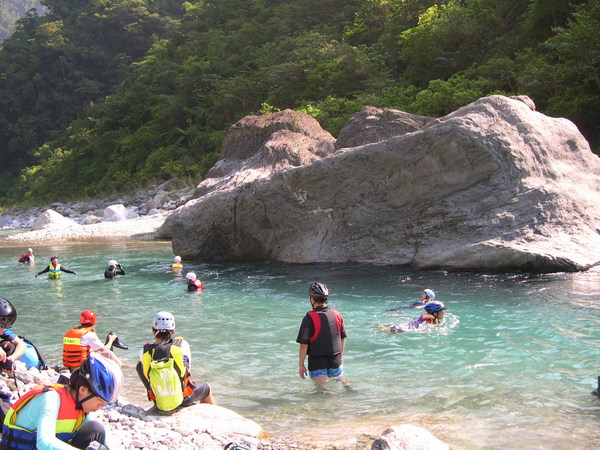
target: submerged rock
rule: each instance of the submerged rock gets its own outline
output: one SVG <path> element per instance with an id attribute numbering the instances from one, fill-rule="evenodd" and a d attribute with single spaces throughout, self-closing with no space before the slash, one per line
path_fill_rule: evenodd
<path id="1" fill-rule="evenodd" d="M 441 118 L 429 121 L 421 128 L 377 142 L 330 152 L 316 152 L 302 165 L 276 164 L 277 149 L 253 144 L 236 150 L 237 162 L 221 163 L 213 172 L 228 179 L 206 180 L 200 197 L 177 209 L 157 232 L 160 236 L 172 238 L 174 252 L 188 259 L 217 260 L 277 260 L 293 262 L 349 262 L 408 265 L 423 268 L 506 271 L 519 270 L 548 272 L 582 270 L 598 263 L 600 251 L 600 161 L 573 123 L 565 119 L 551 118 L 532 110 L 527 101 L 490 95 Z M 246 143 L 268 142 L 279 130 L 267 134 L 262 126 L 250 124 L 245 130 Z M 236 177 L 255 161 L 269 159 L 272 170 L 263 177 Z M 295 149 L 296 136 L 281 137 L 279 148 Z M 315 132 L 311 144 L 323 139 L 325 148 L 333 143 Z"/>

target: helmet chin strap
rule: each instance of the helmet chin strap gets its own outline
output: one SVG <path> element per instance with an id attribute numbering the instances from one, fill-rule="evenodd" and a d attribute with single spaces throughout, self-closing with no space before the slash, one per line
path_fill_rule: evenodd
<path id="1" fill-rule="evenodd" d="M 86 396 L 85 398 L 80 400 L 79 397 L 79 388 L 77 388 L 75 398 L 76 409 L 79 410 L 83 410 L 82 404 L 87 401 L 96 396 L 98 396 L 94 393 L 91 393 L 91 391 L 90 391 L 90 395 Z"/>

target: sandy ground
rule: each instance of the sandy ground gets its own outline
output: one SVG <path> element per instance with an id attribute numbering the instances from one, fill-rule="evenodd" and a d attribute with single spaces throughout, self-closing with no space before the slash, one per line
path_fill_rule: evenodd
<path id="1" fill-rule="evenodd" d="M 23 244 L 28 244 L 32 245 L 42 243 L 62 241 L 72 241 L 92 239 L 115 238 L 129 238 L 152 239 L 155 231 L 163 224 L 168 214 L 158 214 L 156 215 L 148 216 L 116 222 L 103 222 L 95 224 L 83 225 L 76 225 L 60 228 L 51 226 L 44 229 L 13 234 L 0 238 L 0 242 L 6 245 Z"/>

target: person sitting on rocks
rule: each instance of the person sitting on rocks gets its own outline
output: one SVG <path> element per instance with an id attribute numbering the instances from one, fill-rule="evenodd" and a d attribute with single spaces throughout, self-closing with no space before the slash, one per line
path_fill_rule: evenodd
<path id="1" fill-rule="evenodd" d="M 109 261 L 108 262 L 108 266 L 104 273 L 104 277 L 107 279 L 114 279 L 119 275 L 124 275 L 126 274 L 121 264 L 119 263 L 115 260 L 111 260 Z"/>
<path id="2" fill-rule="evenodd" d="M 80 326 L 72 328 L 64 335 L 63 342 L 63 365 L 68 368 L 72 372 L 79 368 L 83 361 L 88 357 L 91 352 L 99 352 L 104 356 L 115 361 L 121 367 L 121 362 L 111 349 L 113 345 L 123 348 L 127 347 L 117 342 L 118 336 L 113 333 L 109 333 L 106 343 L 102 344 L 95 331 L 96 317 L 95 311 L 89 310 L 81 311 L 80 318 Z"/>
<path id="3" fill-rule="evenodd" d="M 90 448 L 107 450 L 105 427 L 98 421 L 90 420 L 87 414 L 102 409 L 106 402 L 113 403 L 119 398 L 123 384 L 123 374 L 116 363 L 100 355 L 94 354 L 84 361 L 80 368 L 71 374 L 68 385 L 60 384 L 47 385 L 41 383 L 20 397 L 8 410 L 2 429 L 1 449 L 64 449 L 69 448 L 86 449 Z"/>
<path id="4" fill-rule="evenodd" d="M 61 273 L 64 272 L 72 274 L 77 275 L 77 272 L 67 269 L 59 264 L 58 256 L 54 255 L 50 257 L 50 264 L 46 268 L 35 275 L 35 277 L 48 272 L 48 279 L 58 279 L 61 277 Z"/>
<path id="5" fill-rule="evenodd" d="M 181 337 L 173 338 L 175 331 L 175 319 L 171 313 L 163 311 L 156 314 L 152 323 L 152 333 L 155 339 L 154 343 L 146 343 L 140 353 L 140 360 L 136 367 L 137 372 L 147 391 L 148 399 L 154 402 L 156 409 L 166 412 L 171 411 L 181 406 L 189 406 L 198 401 L 209 404 L 215 404 L 210 386 L 206 383 L 199 383 L 191 380 L 191 350 L 186 340 Z"/>
<path id="6" fill-rule="evenodd" d="M 22 254 L 18 261 L 20 263 L 26 264 L 30 264 L 34 263 L 35 259 L 32 248 L 28 248 L 26 253 Z"/>
<path id="7" fill-rule="evenodd" d="M 194 272 L 190 272 L 186 274 L 186 279 L 188 280 L 187 287 L 188 291 L 196 291 L 204 288 L 202 281 L 198 279 L 196 274 Z"/>
<path id="8" fill-rule="evenodd" d="M 0 368 L 4 373 L 11 374 L 14 372 L 14 362 L 24 355 L 27 348 L 26 343 L 16 335 L 10 329 L 16 321 L 17 315 L 16 308 L 6 299 L 0 296 Z"/>

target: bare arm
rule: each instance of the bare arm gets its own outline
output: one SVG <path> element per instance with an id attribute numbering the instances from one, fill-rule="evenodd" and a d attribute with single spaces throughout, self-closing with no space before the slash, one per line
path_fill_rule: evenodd
<path id="1" fill-rule="evenodd" d="M 299 375 L 301 379 L 304 379 L 308 374 L 308 372 L 305 366 L 305 360 L 307 355 L 308 345 L 309 344 L 300 344 L 299 355 Z"/>

